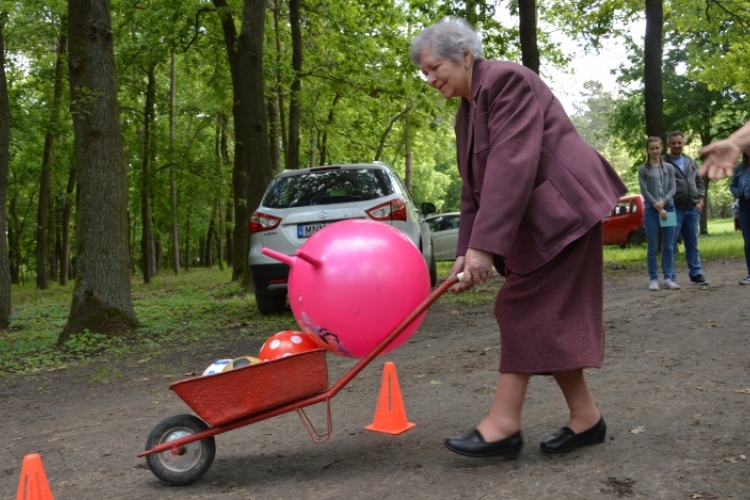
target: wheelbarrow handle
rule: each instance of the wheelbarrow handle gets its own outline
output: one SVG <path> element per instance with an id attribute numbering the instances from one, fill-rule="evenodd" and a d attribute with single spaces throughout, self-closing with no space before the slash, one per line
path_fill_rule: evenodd
<path id="1" fill-rule="evenodd" d="M 442 283 L 411 313 L 385 338 L 376 346 L 374 350 L 360 360 L 337 382 L 326 392 L 326 398 L 332 397 L 338 392 L 347 384 L 409 326 L 415 320 L 423 313 L 441 296 L 452 286 L 460 281 L 463 281 L 464 273 L 460 273 L 457 275 L 451 276 Z"/>

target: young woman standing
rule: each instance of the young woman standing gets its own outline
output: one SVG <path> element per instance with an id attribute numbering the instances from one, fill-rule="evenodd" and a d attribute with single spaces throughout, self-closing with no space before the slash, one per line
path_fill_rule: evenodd
<path id="1" fill-rule="evenodd" d="M 662 160 L 663 143 L 660 137 L 649 137 L 646 142 L 648 161 L 639 168 L 638 174 L 641 193 L 645 200 L 645 224 L 647 240 L 647 262 L 649 277 L 649 290 L 655 291 L 659 290 L 658 271 L 656 259 L 660 231 L 662 238 L 662 267 L 665 289 L 674 290 L 681 288 L 675 281 L 675 225 L 662 225 L 662 221 L 668 221 L 669 212 L 675 212 L 673 200 L 676 191 L 675 174 L 672 165 Z"/>

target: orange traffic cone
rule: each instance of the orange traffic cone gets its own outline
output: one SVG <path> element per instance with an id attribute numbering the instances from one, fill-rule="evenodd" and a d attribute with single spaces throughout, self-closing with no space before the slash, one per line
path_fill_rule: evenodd
<path id="1" fill-rule="evenodd" d="M 406 415 L 401 392 L 397 377 L 395 366 L 393 362 L 385 362 L 384 369 L 373 423 L 365 427 L 367 430 L 381 432 L 395 435 L 402 433 L 416 425 L 416 424 L 408 422 Z"/>
<path id="2" fill-rule="evenodd" d="M 43 467 L 40 455 L 35 453 L 25 455 L 23 462 L 20 481 L 16 500 L 53 500 L 53 496 Z"/>

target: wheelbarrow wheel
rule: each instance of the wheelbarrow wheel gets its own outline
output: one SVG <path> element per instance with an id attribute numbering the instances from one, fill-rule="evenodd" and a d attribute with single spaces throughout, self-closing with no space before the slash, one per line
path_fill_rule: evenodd
<path id="1" fill-rule="evenodd" d="M 190 484 L 199 479 L 210 467 L 215 456 L 215 440 L 213 436 L 204 439 L 183 445 L 176 450 L 168 450 L 161 453 L 153 453 L 147 456 L 147 465 L 154 475 L 167 485 L 177 486 Z M 146 447 L 147 451 L 158 445 L 200 432 L 208 429 L 208 425 L 200 419 L 192 415 L 182 414 L 165 419 L 155 426 L 147 440 Z"/>

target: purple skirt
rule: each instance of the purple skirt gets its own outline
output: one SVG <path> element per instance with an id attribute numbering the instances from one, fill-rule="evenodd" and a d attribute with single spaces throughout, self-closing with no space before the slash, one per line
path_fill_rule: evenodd
<path id="1" fill-rule="evenodd" d="M 603 304 L 603 257 L 601 224 L 597 224 L 591 231 L 568 246 L 544 266 L 530 274 L 518 275 L 506 270 L 506 279 L 497 295 L 494 310 L 499 325 L 501 345 L 500 372 L 540 374 L 591 367 L 601 368 L 604 347 Z"/>

